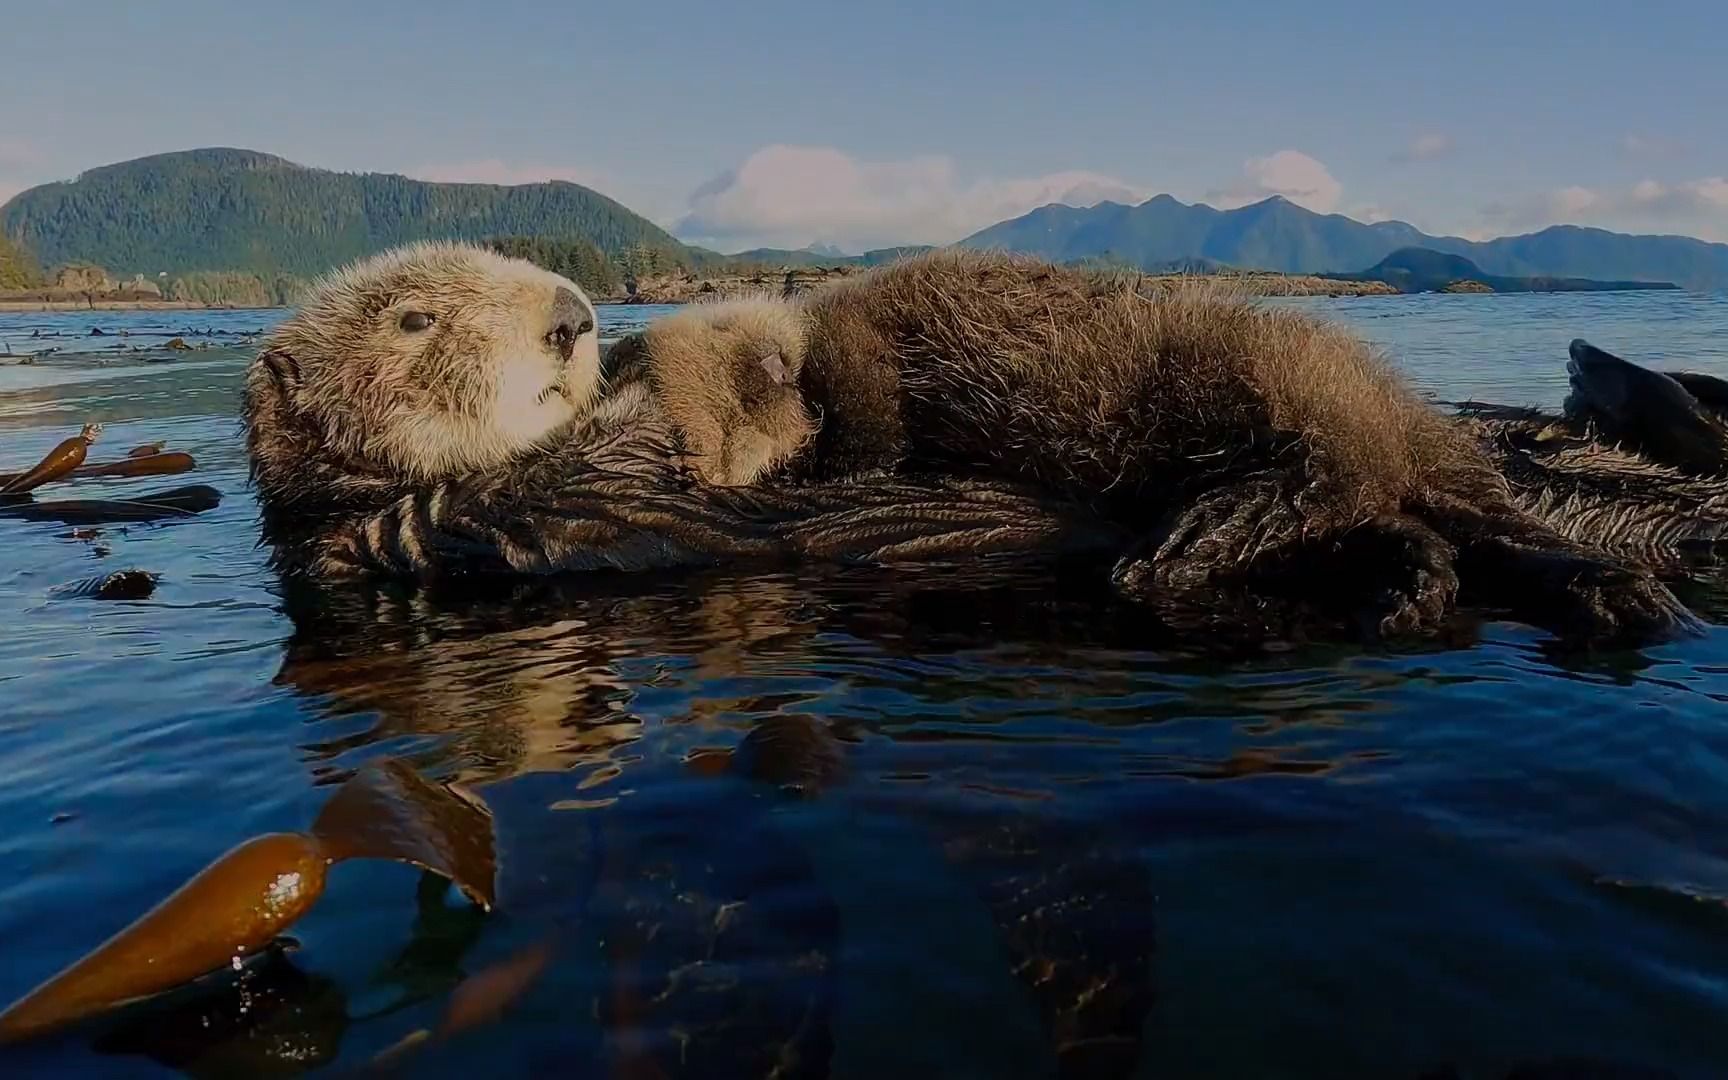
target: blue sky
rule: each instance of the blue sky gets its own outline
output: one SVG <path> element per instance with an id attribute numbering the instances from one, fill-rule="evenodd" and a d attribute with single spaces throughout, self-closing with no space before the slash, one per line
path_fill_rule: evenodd
<path id="1" fill-rule="evenodd" d="M 1496 3 L 958 3 L 660 2 L 636 5 L 490 0 L 485 3 L 80 3 L 31 6 L 0 17 L 0 195 L 116 160 L 209 144 L 250 147 L 316 166 L 498 183 L 562 177 L 589 184 L 690 238 L 723 248 L 832 242 L 850 250 L 902 242 L 944 242 L 1042 203 L 1141 199 L 1157 192 L 1230 206 L 1278 192 L 1315 209 L 1407 220 L 1431 231 L 1494 236 L 1566 221 L 1728 240 L 1728 2 L 1500 0 Z"/>

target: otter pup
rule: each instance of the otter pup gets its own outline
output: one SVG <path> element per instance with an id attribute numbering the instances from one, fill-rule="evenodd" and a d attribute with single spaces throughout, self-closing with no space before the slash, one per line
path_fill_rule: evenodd
<path id="1" fill-rule="evenodd" d="M 648 325 L 641 338 L 659 405 L 683 437 L 697 472 L 710 484 L 748 485 L 791 458 L 815 431 L 798 387 L 807 332 L 798 306 L 767 296 L 698 304 Z"/>

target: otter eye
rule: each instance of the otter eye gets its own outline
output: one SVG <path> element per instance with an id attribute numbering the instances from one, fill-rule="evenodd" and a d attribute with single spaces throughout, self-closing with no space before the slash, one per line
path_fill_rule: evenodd
<path id="1" fill-rule="evenodd" d="M 590 318 L 582 321 L 576 329 L 576 336 L 580 337 L 594 331 L 594 321 Z"/>
<path id="2" fill-rule="evenodd" d="M 400 329 L 409 332 L 417 332 L 425 330 L 431 326 L 435 320 L 434 316 L 423 312 L 411 311 L 404 314 L 400 320 Z"/>

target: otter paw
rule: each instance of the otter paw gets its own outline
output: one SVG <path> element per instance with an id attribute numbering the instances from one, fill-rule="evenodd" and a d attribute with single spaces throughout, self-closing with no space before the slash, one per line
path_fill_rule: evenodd
<path id="1" fill-rule="evenodd" d="M 1508 609 L 1512 616 L 1569 640 L 1619 646 L 1635 646 L 1701 634 L 1705 625 L 1648 569 L 1584 549 L 1557 536 L 1495 536 L 1478 539 L 1465 547 L 1465 579 L 1471 593 L 1485 604 Z"/>
<path id="2" fill-rule="evenodd" d="M 1309 557 L 1303 561 L 1321 564 L 1295 568 L 1299 582 L 1308 587 L 1334 590 L 1333 595 L 1354 610 L 1362 633 L 1371 638 L 1395 638 L 1430 632 L 1442 626 L 1453 612 L 1460 583 L 1453 564 L 1454 550 L 1438 534 L 1419 522 L 1405 517 L 1378 518 L 1346 532 L 1320 561 Z"/>
<path id="3" fill-rule="evenodd" d="M 1702 634 L 1706 626 L 1653 573 L 1605 560 L 1573 555 L 1555 568 L 1550 591 L 1555 618 L 1543 621 L 1563 639 L 1584 639 L 1609 645 L 1642 645 Z"/>

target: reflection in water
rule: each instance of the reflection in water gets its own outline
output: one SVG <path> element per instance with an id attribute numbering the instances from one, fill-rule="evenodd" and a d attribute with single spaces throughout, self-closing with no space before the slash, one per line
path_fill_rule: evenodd
<path id="1" fill-rule="evenodd" d="M 881 737 L 916 748 L 968 743 L 1013 719 L 1011 715 L 970 715 L 963 702 L 985 695 L 1004 700 L 1074 649 L 1112 649 L 1143 642 L 1147 626 L 1066 578 L 1061 566 L 888 573 L 833 571 L 744 579 L 718 574 L 492 584 L 483 597 L 372 587 L 287 592 L 294 630 L 276 681 L 317 703 L 320 731 L 306 744 L 315 769 L 374 742 L 421 745 L 420 763 L 487 790 L 500 808 L 510 779 L 533 773 L 561 774 L 571 795 L 543 804 L 541 814 L 582 810 L 593 880 L 552 892 L 536 881 L 515 915 L 578 924 L 608 973 L 594 1000 L 603 1035 L 592 1052 L 681 1075 L 823 1074 L 830 1049 L 834 982 L 845 952 L 827 886 L 781 828 L 762 787 L 808 802 L 840 786 L 856 804 L 906 821 L 994 922 L 1004 970 L 1020 982 L 1042 1020 L 1052 1061 L 1062 1075 L 1130 1075 L 1139 1062 L 1141 1031 L 1153 1002 L 1154 884 L 1125 834 L 1046 812 L 1003 812 L 1004 786 L 977 783 L 884 800 L 858 748 Z M 1335 687 L 1171 688 L 1168 716 L 1283 716 L 1282 724 L 1349 723 L 1350 702 Z M 825 721 L 805 709 L 838 681 L 887 698 L 917 679 L 921 708 L 952 712 L 909 721 L 829 710 Z M 1188 765 L 1195 777 L 1330 771 L 1336 763 L 1251 749 Z M 1019 662 L 995 677 L 937 678 L 984 636 Z M 1165 665 L 1177 684 L 1216 661 L 1172 654 Z M 1158 723 L 1159 706 L 1142 699 L 1123 722 Z M 794 659 L 811 678 L 764 682 Z M 879 655 L 867 668 L 852 659 L 863 640 Z M 1154 771 L 1144 758 L 1124 761 L 1124 776 Z M 555 854 L 534 843 L 521 856 L 539 863 Z M 540 865 L 516 867 L 515 880 L 548 874 Z"/>

